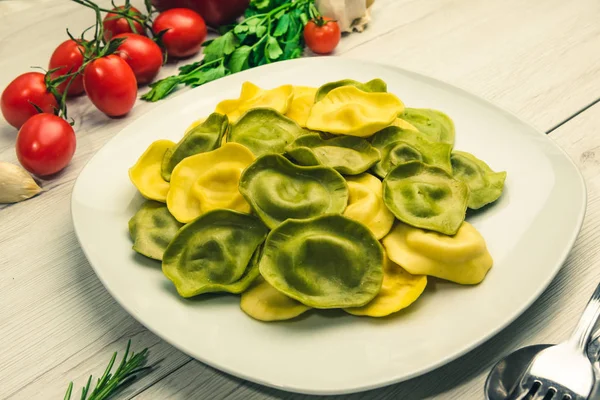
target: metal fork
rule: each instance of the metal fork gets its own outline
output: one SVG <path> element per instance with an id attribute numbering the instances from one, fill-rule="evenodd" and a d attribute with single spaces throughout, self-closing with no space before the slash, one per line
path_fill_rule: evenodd
<path id="1" fill-rule="evenodd" d="M 519 383 L 507 398 L 515 400 L 588 400 L 595 382 L 594 369 L 587 355 L 587 346 L 593 329 L 600 315 L 600 286 L 599 284 L 586 307 L 572 335 L 567 341 L 541 351 L 532 361 Z"/>
<path id="2" fill-rule="evenodd" d="M 593 363 L 595 375 L 595 383 L 594 388 L 589 398 L 591 400 L 596 400 L 600 399 L 600 329 L 597 329 L 593 335 L 587 349 L 588 357 Z"/>

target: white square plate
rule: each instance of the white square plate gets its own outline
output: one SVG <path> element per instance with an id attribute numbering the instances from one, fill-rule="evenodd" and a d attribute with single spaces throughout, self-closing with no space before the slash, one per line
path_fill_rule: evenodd
<path id="1" fill-rule="evenodd" d="M 106 288 L 127 311 L 149 329 L 184 352 L 214 367 L 247 380 L 289 391 L 317 394 L 336 394 L 360 391 L 399 382 L 424 373 L 453 360 L 491 337 L 521 314 L 545 289 L 561 267 L 580 229 L 585 211 L 586 195 L 582 176 L 567 155 L 549 138 L 509 113 L 473 95 L 442 82 L 394 67 L 332 57 L 280 62 L 238 73 L 202 86 L 169 100 L 131 123 L 96 154 L 80 174 L 72 194 L 72 215 L 77 236 L 89 261 Z M 162 274 L 160 265 L 135 254 L 128 233 L 127 223 L 143 200 L 129 180 L 128 170 L 151 142 L 160 139 L 179 140 L 191 122 L 212 112 L 219 100 L 238 97 L 242 82 L 250 81 L 266 89 L 285 84 L 318 86 L 325 82 L 347 78 L 365 81 L 378 77 L 387 82 L 389 91 L 400 97 L 408 107 L 436 108 L 447 113 L 456 124 L 456 148 L 474 153 L 494 169 L 507 171 L 506 190 L 496 204 L 467 218 L 482 234 L 496 263 L 482 284 L 470 287 L 438 282 L 431 284 L 421 298 L 405 311 L 384 319 L 354 317 L 340 311 L 312 312 L 297 320 L 279 323 L 261 323 L 245 315 L 239 308 L 239 297 L 231 295 L 212 295 L 186 300 L 177 295 L 171 283 Z"/>

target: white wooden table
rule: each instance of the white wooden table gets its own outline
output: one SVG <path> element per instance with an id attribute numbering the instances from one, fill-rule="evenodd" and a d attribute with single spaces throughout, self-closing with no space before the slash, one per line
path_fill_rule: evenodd
<path id="1" fill-rule="evenodd" d="M 545 293 L 520 318 L 489 341 L 459 359 L 428 374 L 400 384 L 343 398 L 356 399 L 481 399 L 485 375 L 496 360 L 509 351 L 528 344 L 558 342 L 568 336 L 600 277 L 600 105 L 594 105 L 600 98 L 600 4 L 595 0 L 418 0 L 376 0 L 371 24 L 365 32 L 344 37 L 335 54 L 399 65 L 453 83 L 505 107 L 546 132 L 568 152 L 582 170 L 588 186 L 588 210 L 582 232 L 564 267 Z M 16 205 L 0 206 L 0 399 L 59 399 L 72 379 L 78 390 L 92 373 L 97 377 L 114 351 L 122 350 L 130 337 L 136 350 L 149 346 L 151 363 L 158 363 L 156 368 L 122 392 L 119 399 L 304 399 L 310 396 L 295 395 L 252 384 L 214 370 L 186 356 L 145 329 L 114 301 L 95 275 L 77 243 L 70 218 L 70 196 L 73 184 L 87 160 L 110 138 L 132 120 L 157 106 L 139 101 L 128 117 L 114 120 L 102 115 L 83 96 L 70 103 L 70 114 L 76 118 L 77 152 L 71 164 L 58 178 L 43 182 L 46 194 Z M 90 11 L 66 0 L 0 0 L 0 89 L 32 65 L 44 66 L 56 45 L 66 39 L 65 27 L 77 33 L 94 21 Z M 16 162 L 14 151 L 15 130 L 0 120 L 0 161 Z M 161 72 L 161 77 L 172 74 L 177 66 L 170 65 Z"/>

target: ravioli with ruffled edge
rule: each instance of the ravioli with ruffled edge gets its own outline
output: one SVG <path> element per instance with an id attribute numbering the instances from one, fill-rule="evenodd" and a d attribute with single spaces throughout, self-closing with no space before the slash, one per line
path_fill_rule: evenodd
<path id="1" fill-rule="evenodd" d="M 345 308 L 344 310 L 352 315 L 376 317 L 384 317 L 397 312 L 413 304 L 422 294 L 427 284 L 427 277 L 424 275 L 412 275 L 404 269 L 386 257 L 383 270 L 384 272 L 383 280 L 381 289 L 375 298 L 364 306 L 355 308 Z"/>
<path id="2" fill-rule="evenodd" d="M 168 149 L 163 158 L 161 168 L 161 172 L 162 176 L 165 181 L 170 181 L 172 172 L 176 165 L 184 159 L 193 155 L 213 150 L 217 148 L 221 145 L 221 141 L 228 127 L 228 121 L 226 116 L 217 113 L 213 113 L 201 123 L 196 125 L 185 133 L 184 137 L 174 146 Z"/>
<path id="3" fill-rule="evenodd" d="M 241 294 L 240 307 L 245 313 L 255 319 L 266 322 L 288 320 L 296 317 L 304 313 L 311 308 L 283 294 L 272 286 L 259 275 L 248 289 Z"/>
<path id="4" fill-rule="evenodd" d="M 256 157 L 266 154 L 280 154 L 284 152 L 287 145 L 292 142 L 299 136 L 303 134 L 304 130 L 293 120 L 270 108 L 254 108 L 246 113 L 235 123 L 231 126 L 227 137 L 227 141 L 241 144 L 248 148 Z"/>
<path id="5" fill-rule="evenodd" d="M 351 136 L 368 137 L 391 124 L 404 109 L 404 105 L 400 99 L 391 93 L 371 93 L 365 92 L 353 86 L 342 86 L 332 90 L 321 100 L 314 104 L 310 111 L 307 123 L 308 129 L 336 134 L 342 134 Z"/>
<path id="6" fill-rule="evenodd" d="M 167 196 L 167 206 L 172 215 L 180 222 L 187 223 L 206 212 L 216 209 L 229 209 L 244 212 L 250 212 L 250 206 L 242 196 L 238 189 L 239 180 L 243 170 L 255 160 L 253 153 L 242 145 L 235 143 L 226 143 L 218 149 L 188 157 L 179 163 L 174 169 L 171 176 L 170 189 Z"/>
<path id="7" fill-rule="evenodd" d="M 383 182 L 383 199 L 389 210 L 400 220 L 410 225 L 439 232 L 448 235 L 454 235 L 465 218 L 469 193 L 469 188 L 465 183 L 453 178 L 449 173 L 440 168 L 427 165 L 419 161 L 411 161 L 399 165 L 392 169 L 386 176 Z"/>
<path id="8" fill-rule="evenodd" d="M 269 231 L 260 220 L 254 216 L 230 210 L 217 209 L 202 215 L 179 230 L 164 252 L 162 263 L 162 271 L 167 278 L 172 281 L 181 297 L 190 297 L 209 292 L 219 292 L 242 293 L 259 274 L 257 263 L 260 256 L 260 248 Z"/>
<path id="9" fill-rule="evenodd" d="M 166 152 L 175 146 L 175 143 L 169 140 L 158 140 L 150 144 L 150 145 L 131 168 L 128 172 L 131 181 L 141 194 L 147 199 L 165 203 L 170 187 L 169 182 L 165 181 L 161 174 L 161 167 L 163 158 Z"/>
<path id="10" fill-rule="evenodd" d="M 239 185 L 239 191 L 252 207 L 254 211 L 266 225 L 273 229 L 288 218 L 304 219 L 328 213 L 342 213 L 346 207 L 348 199 L 348 187 L 343 177 L 332 168 L 317 166 L 304 167 L 293 164 L 284 157 L 276 154 L 270 154 L 259 157 L 243 171 Z"/>
<path id="11" fill-rule="evenodd" d="M 499 172 L 495 172 L 483 161 L 469 153 L 461 151 L 454 151 L 451 156 L 451 160 L 454 177 L 466 183 L 470 188 L 468 207 L 472 209 L 478 209 L 495 201 L 501 196 L 507 174 L 505 171 Z"/>
<path id="12" fill-rule="evenodd" d="M 130 235 L 134 243 L 132 247 L 134 251 L 149 258 L 161 261 L 165 250 L 176 234 L 182 225 L 170 213 L 164 203 L 149 200 L 144 202 L 133 217 L 129 221 L 128 226 Z"/>
<path id="13" fill-rule="evenodd" d="M 300 136 L 293 142 L 287 146 L 285 150 L 288 156 L 294 159 L 298 164 L 306 166 L 321 165 L 332 168 L 344 175 L 357 175 L 366 171 L 380 159 L 380 152 L 364 139 L 350 136 L 339 136 L 328 139 L 324 139 L 318 134 L 312 133 Z"/>
<path id="14" fill-rule="evenodd" d="M 371 143 L 380 153 L 380 161 L 373 166 L 372 171 L 381 178 L 383 179 L 391 169 L 400 164 L 414 160 L 421 161 L 426 164 L 439 167 L 450 173 L 452 172 L 451 159 L 452 145 L 445 143 L 429 141 L 422 132 L 403 129 L 395 126 L 390 126 L 376 133 L 371 139 Z"/>
<path id="15" fill-rule="evenodd" d="M 384 203 L 382 195 L 383 189 L 382 182 L 374 176 L 366 173 L 346 178 L 349 190 L 349 198 L 347 207 L 344 211 L 343 215 L 362 223 L 369 228 L 378 240 L 384 237 L 392 228 L 395 218 Z"/>
<path id="16" fill-rule="evenodd" d="M 293 97 L 288 109 L 285 114 L 285 116 L 295 121 L 300 127 L 306 127 L 306 122 L 312 106 L 314 104 L 317 88 L 304 86 L 293 86 Z"/>
<path id="17" fill-rule="evenodd" d="M 259 107 L 271 108 L 282 114 L 286 113 L 290 105 L 293 98 L 293 85 L 284 85 L 271 89 L 265 90 L 250 82 L 243 82 L 239 99 L 232 99 L 224 100 L 216 105 L 215 112 L 226 115 L 231 123 L 235 122 L 245 113 L 251 109 Z"/>
<path id="18" fill-rule="evenodd" d="M 380 292 L 383 276 L 384 250 L 367 226 L 338 214 L 330 214 L 308 219 L 288 219 L 270 232 L 265 242 L 262 256 L 259 263 L 259 270 L 264 279 L 276 289 L 288 296 L 310 307 L 323 309 L 332 308 L 361 307 L 371 301 Z"/>
<path id="19" fill-rule="evenodd" d="M 429 275 L 460 284 L 469 285 L 480 283 L 493 265 L 493 261 L 483 237 L 472 225 L 465 221 L 461 225 L 456 234 L 451 236 L 410 226 L 401 222 L 397 223 L 390 233 L 382 241 L 383 245 L 389 258 L 413 275 Z"/>
<path id="20" fill-rule="evenodd" d="M 323 99 L 328 93 L 337 88 L 345 86 L 353 86 L 365 92 L 383 92 L 383 93 L 387 92 L 387 85 L 382 79 L 376 78 L 369 81 L 363 83 L 355 80 L 349 79 L 345 79 L 326 83 L 319 87 L 315 94 L 314 101 L 317 102 Z"/>
<path id="21" fill-rule="evenodd" d="M 400 118 L 417 128 L 418 131 L 423 133 L 427 136 L 429 140 L 445 143 L 453 145 L 455 140 L 455 127 L 454 123 L 450 117 L 441 111 L 433 109 L 417 108 L 406 108 L 400 116 Z"/>

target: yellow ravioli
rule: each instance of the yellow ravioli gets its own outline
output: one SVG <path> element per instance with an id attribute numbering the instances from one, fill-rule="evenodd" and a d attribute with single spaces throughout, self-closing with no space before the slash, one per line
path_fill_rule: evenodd
<path id="1" fill-rule="evenodd" d="M 262 89 L 250 82 L 243 82 L 239 99 L 230 99 L 221 101 L 216 107 L 215 112 L 226 115 L 229 119 L 230 124 L 236 122 L 244 113 L 253 108 L 262 107 L 267 108 L 271 108 L 282 114 L 286 113 L 289 107 L 293 97 L 293 85 L 283 85 L 273 89 L 267 90 Z"/>
<path id="2" fill-rule="evenodd" d="M 384 264 L 384 271 L 382 287 L 380 291 L 372 301 L 361 307 L 343 309 L 347 312 L 354 315 L 361 315 L 375 317 L 383 317 L 389 315 L 407 307 L 417 300 L 423 292 L 427 284 L 427 277 L 424 275 L 412 275 L 386 257 Z"/>
<path id="3" fill-rule="evenodd" d="M 463 222 L 455 235 L 451 236 L 410 226 L 399 221 L 389 234 L 382 241 L 389 258 L 412 274 L 433 276 L 461 284 L 476 284 L 482 281 L 493 264 L 492 258 L 488 250 L 484 239 L 478 231 L 468 222 Z"/>
<path id="4" fill-rule="evenodd" d="M 238 187 L 240 175 L 245 168 L 253 162 L 255 158 L 251 151 L 241 145 L 234 143 L 226 143 L 221 147 L 212 151 L 187 157 L 178 164 L 173 171 L 170 183 L 171 187 L 167 196 L 167 206 L 172 215 L 180 222 L 186 223 L 211 210 L 218 209 L 228 209 L 246 213 L 250 213 L 250 207 L 239 192 Z"/>
<path id="5" fill-rule="evenodd" d="M 391 125 L 394 126 L 401 128 L 405 130 L 415 131 L 418 132 L 418 129 L 407 121 L 400 118 L 396 118 L 392 123 Z"/>
<path id="6" fill-rule="evenodd" d="M 306 127 L 306 124 L 311 107 L 313 106 L 317 88 L 302 86 L 293 86 L 293 98 L 285 116 L 293 120 L 302 127 Z"/>
<path id="7" fill-rule="evenodd" d="M 391 93 L 373 93 L 365 92 L 353 86 L 342 86 L 332 90 L 320 101 L 314 104 L 310 111 L 306 125 L 308 129 L 338 134 L 343 134 L 351 136 L 368 137 L 391 124 L 404 109 L 404 105 L 400 99 Z"/>
<path id="8" fill-rule="evenodd" d="M 242 293 L 240 303 L 241 309 L 247 314 L 253 318 L 262 321 L 277 321 L 295 318 L 311 308 L 291 298 L 280 292 L 259 276 L 248 290 Z"/>
<path id="9" fill-rule="evenodd" d="M 345 177 L 349 188 L 349 197 L 348 204 L 343 214 L 348 217 L 362 223 L 368 227 L 378 240 L 384 237 L 392 228 L 395 218 L 394 216 L 384 204 L 382 196 L 382 182 L 374 176 L 366 173 L 358 175 Z"/>
<path id="10" fill-rule="evenodd" d="M 167 150 L 177 145 L 169 140 L 159 140 L 152 143 L 133 166 L 129 170 L 129 176 L 131 181 L 145 198 L 165 203 L 170 186 L 169 183 L 162 178 L 161 171 L 161 166 L 164 155 Z"/>

